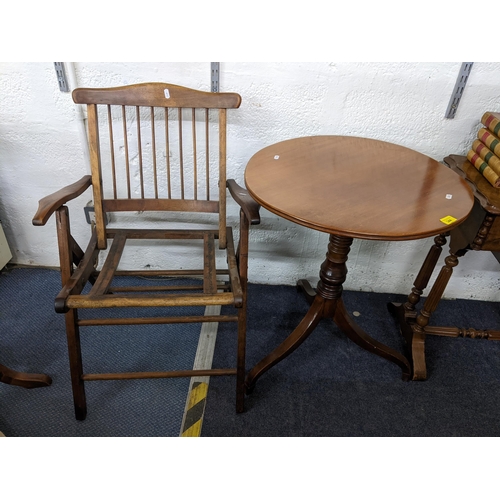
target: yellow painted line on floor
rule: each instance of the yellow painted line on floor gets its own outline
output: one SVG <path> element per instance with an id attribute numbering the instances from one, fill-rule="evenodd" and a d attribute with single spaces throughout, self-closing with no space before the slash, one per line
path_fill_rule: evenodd
<path id="1" fill-rule="evenodd" d="M 199 437 L 201 434 L 201 425 L 202 423 L 208 390 L 208 383 L 198 382 L 194 382 L 189 395 L 188 407 L 185 416 L 181 437 Z"/>
<path id="2" fill-rule="evenodd" d="M 205 376 L 203 377 L 192 377 L 191 380 L 181 427 L 180 437 L 200 437 L 210 377 Z M 212 366 L 212 362 L 218 327 L 218 323 L 203 323 L 201 329 L 199 341 L 194 363 L 193 369 L 210 369 Z M 205 310 L 205 315 L 216 315 L 220 314 L 221 306 L 207 306 Z"/>
<path id="3" fill-rule="evenodd" d="M 196 423 L 187 430 L 183 432 L 181 437 L 200 437 L 201 435 L 201 428 L 202 420 L 198 420 Z"/>
<path id="4" fill-rule="evenodd" d="M 206 398 L 208 390 L 208 384 L 204 383 L 199 383 L 197 384 L 193 384 L 193 388 L 192 388 L 189 400 L 189 408 L 193 407 Z"/>

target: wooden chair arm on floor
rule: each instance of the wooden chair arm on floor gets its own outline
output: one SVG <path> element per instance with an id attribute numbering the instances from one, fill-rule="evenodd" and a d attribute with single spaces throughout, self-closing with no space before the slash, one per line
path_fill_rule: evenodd
<path id="1" fill-rule="evenodd" d="M 260 216 L 259 212 L 260 206 L 249 194 L 247 190 L 238 185 L 234 179 L 229 179 L 226 184 L 228 188 L 233 199 L 238 203 L 245 214 L 247 218 L 250 222 L 250 224 L 255 225 L 260 223 Z"/>
<path id="2" fill-rule="evenodd" d="M 33 225 L 38 226 L 43 226 L 54 212 L 66 202 L 77 197 L 85 191 L 92 183 L 92 179 L 90 175 L 86 175 L 76 182 L 63 188 L 52 194 L 47 196 L 40 200 L 38 209 L 32 221 Z"/>
<path id="3" fill-rule="evenodd" d="M 0 382 L 29 389 L 34 388 L 50 386 L 53 380 L 48 375 L 42 374 L 19 372 L 11 369 L 1 364 L 0 365 Z"/>

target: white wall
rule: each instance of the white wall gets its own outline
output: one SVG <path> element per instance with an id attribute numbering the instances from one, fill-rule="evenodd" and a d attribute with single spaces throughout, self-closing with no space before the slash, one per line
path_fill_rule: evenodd
<path id="1" fill-rule="evenodd" d="M 480 117 L 487 110 L 500 111 L 500 63 L 475 62 L 457 113 L 453 120 L 444 119 L 444 115 L 462 63 L 319 63 L 229 63 L 221 62 L 221 91 L 236 91 L 243 97 L 240 109 L 229 112 L 229 176 L 242 183 L 246 163 L 255 152 L 271 143 L 298 136 L 320 134 L 356 135 L 389 141 L 415 149 L 440 161 L 450 153 L 465 155 L 478 129 Z M 10 63 L 0 63 L 0 217 L 16 263 L 45 266 L 58 266 L 57 244 L 53 219 L 43 228 L 32 226 L 31 221 L 40 198 L 78 179 L 88 171 L 78 127 L 79 113 L 69 94 L 59 92 L 53 63 Z M 328 236 L 293 224 L 262 209 L 262 224 L 251 229 L 250 281 L 272 284 L 294 284 L 297 279 L 306 277 L 316 284 L 320 264 L 324 258 Z M 355 241 L 349 257 L 346 289 L 382 292 L 408 293 L 432 239 L 411 242 L 383 242 Z M 163 81 L 210 91 L 210 63 L 87 63 L 75 63 L 76 86 L 114 86 L 145 81 Z M 470 252 L 460 261 L 445 296 L 500 301 L 497 261 L 488 253 Z M 89 227 L 84 220 L 82 207 L 90 200 L 90 191 L 69 203 L 75 237 L 83 246 L 89 234 Z M 138 253 L 133 251 L 125 257 L 124 266 L 134 265 Z M 237 223 L 237 206 L 230 206 L 231 222 Z M 149 248 L 152 266 L 158 261 L 155 249 Z M 144 246 L 138 251 L 144 255 Z"/>

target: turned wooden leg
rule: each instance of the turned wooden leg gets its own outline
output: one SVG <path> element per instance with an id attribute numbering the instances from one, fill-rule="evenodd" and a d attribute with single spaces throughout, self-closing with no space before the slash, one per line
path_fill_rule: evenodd
<path id="1" fill-rule="evenodd" d="M 450 252 L 450 255 L 446 257 L 445 264 L 442 268 L 421 310 L 417 316 L 415 322 L 411 324 L 412 329 L 411 348 L 413 364 L 413 380 L 426 380 L 427 374 L 425 359 L 425 329 L 443 294 L 453 272 L 453 268 L 458 264 L 458 259 L 456 255 Z"/>
<path id="2" fill-rule="evenodd" d="M 394 303 L 389 303 L 388 306 L 389 311 L 395 316 L 400 316 L 399 308 L 403 310 L 405 319 L 416 317 L 415 309 L 420 299 L 423 292 L 428 285 L 429 280 L 436 266 L 442 251 L 442 247 L 446 244 L 446 237 L 450 233 L 444 233 L 434 237 L 434 243 L 430 249 L 417 275 L 413 284 L 413 287 L 404 304 Z"/>
<path id="3" fill-rule="evenodd" d="M 320 270 L 320 279 L 317 285 L 317 294 L 324 298 L 326 302 L 324 316 L 333 318 L 338 299 L 340 299 L 342 294 L 343 288 L 342 286 L 346 279 L 347 273 L 347 268 L 346 263 L 353 239 L 348 237 L 334 235 L 330 235 L 328 249 L 325 260 L 322 264 Z"/>
<path id="4" fill-rule="evenodd" d="M 430 249 L 418 274 L 414 282 L 414 286 L 405 303 L 404 307 L 406 314 L 410 313 L 415 310 L 415 308 L 419 301 L 424 289 L 427 287 L 429 280 L 436 266 L 442 251 L 442 247 L 446 244 L 446 237 L 450 233 L 446 233 L 436 236 L 434 239 L 434 244 Z"/>
<path id="5" fill-rule="evenodd" d="M 362 348 L 393 362 L 402 368 L 404 381 L 410 378 L 410 365 L 408 361 L 403 355 L 379 342 L 371 337 L 359 327 L 349 315 L 342 300 L 342 286 L 346 278 L 347 272 L 346 261 L 352 242 L 352 238 L 331 235 L 326 258 L 321 267 L 320 278 L 317 288 L 317 293 L 325 298 L 326 304 L 324 312 L 324 316 L 333 318 L 338 327 L 353 341 Z"/>
<path id="6" fill-rule="evenodd" d="M 401 333 L 405 341 L 412 367 L 412 374 L 411 378 L 414 380 L 415 362 L 417 366 L 417 372 L 421 372 L 421 362 L 424 350 L 424 339 L 422 335 L 413 331 L 412 325 L 417 315 L 416 307 L 424 290 L 428 286 L 429 280 L 436 266 L 449 233 L 444 233 L 435 237 L 433 246 L 430 249 L 414 282 L 413 287 L 404 304 L 392 303 L 388 303 L 388 309 L 391 314 L 396 317 L 399 324 Z"/>

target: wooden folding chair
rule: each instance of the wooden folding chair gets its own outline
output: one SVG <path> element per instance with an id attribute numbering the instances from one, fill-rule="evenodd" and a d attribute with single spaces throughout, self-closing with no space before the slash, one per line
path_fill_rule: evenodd
<path id="1" fill-rule="evenodd" d="M 96 89 L 80 88 L 73 91 L 73 100 L 87 108 L 91 174 L 41 200 L 32 224 L 44 225 L 55 212 L 63 287 L 55 300 L 55 310 L 65 316 L 72 385 L 76 418 L 83 421 L 87 411 L 84 382 L 97 380 L 236 375 L 236 411 L 241 412 L 244 408 L 248 238 L 249 224 L 259 224 L 259 207 L 234 180 L 226 180 L 226 111 L 240 106 L 241 98 L 237 93 L 209 93 L 165 83 L 144 83 L 120 87 Z M 237 343 L 236 366 L 223 369 L 192 369 L 165 371 L 114 373 L 84 373 L 80 343 L 80 326 L 165 324 L 194 322 L 237 322 Z M 198 239 L 203 245 L 203 268 L 146 270 L 143 265 L 133 270 L 118 269 L 126 242 L 137 239 L 154 240 L 151 245 L 167 244 L 169 240 L 186 240 L 186 246 Z M 134 308 L 212 306 L 234 306 L 234 315 L 177 315 L 129 317 L 103 316 L 79 319 L 78 309 Z M 91 185 L 93 189 L 95 221 L 87 248 L 83 252 L 71 234 L 67 202 L 82 194 Z M 141 227 L 139 222 L 112 228 L 123 211 L 140 220 L 145 212 L 165 212 L 164 220 L 178 219 L 181 212 L 191 212 L 189 223 L 200 217 L 202 223 L 213 222 L 209 228 L 178 227 L 165 229 Z M 116 275 L 134 276 L 191 277 L 191 285 L 117 287 L 112 284 Z M 240 207 L 239 243 L 235 249 L 232 230 L 226 223 L 226 187 Z M 220 270 L 216 265 L 216 253 L 224 251 L 227 266 Z M 99 254 L 108 248 L 111 241 L 105 260 L 100 263 Z M 113 216 L 114 224 L 107 222 Z"/>

